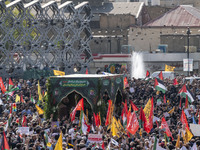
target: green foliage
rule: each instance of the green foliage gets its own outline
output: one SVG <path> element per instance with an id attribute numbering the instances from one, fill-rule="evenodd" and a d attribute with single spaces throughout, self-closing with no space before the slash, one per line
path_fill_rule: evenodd
<path id="1" fill-rule="evenodd" d="M 48 119 L 51 117 L 51 114 L 54 114 L 54 119 L 58 118 L 57 117 L 57 106 L 53 105 L 53 101 L 52 96 L 53 93 L 52 92 L 51 84 L 50 83 L 50 79 L 47 79 L 46 88 L 47 86 L 47 96 L 44 98 L 45 102 L 44 113 L 45 111 L 44 115 L 45 113 L 45 118 Z"/>
<path id="2" fill-rule="evenodd" d="M 100 112 L 101 114 L 101 119 L 103 123 L 103 117 L 106 116 L 107 110 L 106 104 L 103 99 L 102 100 L 101 93 L 100 95 L 102 88 L 101 90 L 102 86 L 101 83 L 101 79 L 99 79 L 98 84 L 98 101 L 96 106 L 93 107 L 95 107 L 94 110 L 95 113 Z"/>

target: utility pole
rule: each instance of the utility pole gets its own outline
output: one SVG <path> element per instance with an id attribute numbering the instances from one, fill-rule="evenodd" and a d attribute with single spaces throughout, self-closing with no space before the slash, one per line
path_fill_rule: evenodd
<path id="1" fill-rule="evenodd" d="M 188 66 L 188 77 L 190 73 L 190 71 L 189 68 L 190 70 L 189 65 L 189 40 L 191 32 L 190 33 L 190 28 L 188 26 L 187 35 L 187 52 Z"/>

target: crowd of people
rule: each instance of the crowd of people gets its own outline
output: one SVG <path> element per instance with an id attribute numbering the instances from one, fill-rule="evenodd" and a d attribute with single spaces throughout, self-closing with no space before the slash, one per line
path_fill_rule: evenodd
<path id="1" fill-rule="evenodd" d="M 1 132 L 0 137 L 1 150 L 7 141 L 10 149 L 15 150 L 43 150 L 47 149 L 52 150 L 57 149 L 56 145 L 57 145 L 60 137 L 62 137 L 62 150 L 69 149 L 82 150 L 99 149 L 142 150 L 165 149 L 169 150 L 178 149 L 194 149 L 194 147 L 200 150 L 200 135 L 198 136 L 193 135 L 189 141 L 184 139 L 185 127 L 181 121 L 182 110 L 185 112 L 188 124 L 198 124 L 199 120 L 200 96 L 200 80 L 184 81 L 184 76 L 178 76 L 177 79 L 178 85 L 174 85 L 174 80 L 162 79 L 167 89 L 166 93 L 159 92 L 154 89 L 154 79 L 146 80 L 132 78 L 128 79 L 128 86 L 124 90 L 122 102 L 124 104 L 126 99 L 129 107 L 131 101 L 139 108 L 144 108 L 150 98 L 154 98 L 153 121 L 153 127 L 148 134 L 141 126 L 134 135 L 128 132 L 125 125 L 124 127 L 124 131 L 119 131 L 117 136 L 113 136 L 110 127 L 105 125 L 106 116 L 101 116 L 101 125 L 96 127 L 90 118 L 89 120 L 90 130 L 85 133 L 81 133 L 79 116 L 78 112 L 75 120 L 71 123 L 70 115 L 56 120 L 53 119 L 53 113 L 49 119 L 45 118 L 44 114 L 39 113 L 36 107 L 39 106 L 42 110 L 44 107 L 45 101 L 40 101 L 38 94 L 38 80 L 30 80 L 16 79 L 12 78 L 13 86 L 19 88 L 11 94 L 0 92 L 0 128 Z M 193 94 L 194 102 L 190 103 L 186 106 L 186 99 L 178 94 L 185 83 Z M 120 104 L 115 107 L 113 114 L 117 119 L 121 120 L 121 124 L 124 125 L 122 119 L 121 113 L 124 106 Z M 102 141 L 95 143 L 88 141 L 88 134 L 98 134 L 102 135 Z M 166 137 L 165 130 L 161 127 L 161 123 L 164 116 L 172 135 L 171 137 Z M 45 84 L 46 80 L 43 78 L 39 80 L 42 94 L 45 96 L 46 88 Z M 4 83 L 6 90 L 9 91 L 9 79 L 5 79 Z M 139 120 L 140 111 L 134 112 Z M 20 101 L 16 101 L 16 96 L 20 96 Z M 14 109 L 13 104 L 16 104 L 16 109 Z M 163 100 L 165 96 L 166 102 Z"/>

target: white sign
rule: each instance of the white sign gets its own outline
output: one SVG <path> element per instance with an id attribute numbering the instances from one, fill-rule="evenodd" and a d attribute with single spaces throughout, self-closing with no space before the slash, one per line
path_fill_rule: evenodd
<path id="1" fill-rule="evenodd" d="M 29 127 L 18 127 L 18 131 L 16 131 L 22 135 L 23 134 L 29 135 Z"/>
<path id="2" fill-rule="evenodd" d="M 200 136 L 200 125 L 198 124 L 190 124 L 190 128 L 194 136 Z"/>
<path id="3" fill-rule="evenodd" d="M 153 116 L 153 123 L 157 121 L 161 121 L 159 120 L 161 119 L 155 116 Z"/>
<path id="4" fill-rule="evenodd" d="M 102 141 L 102 134 L 88 134 L 88 142 L 93 143 L 101 143 Z"/>
<path id="5" fill-rule="evenodd" d="M 188 59 L 183 59 L 183 71 L 188 71 L 188 68 L 189 70 L 189 71 L 193 71 L 193 59 L 189 59 L 189 61 L 188 63 Z M 189 68 L 188 67 L 189 64 Z"/>
<path id="6" fill-rule="evenodd" d="M 118 142 L 112 138 L 111 139 L 111 143 L 117 146 L 119 146 Z"/>

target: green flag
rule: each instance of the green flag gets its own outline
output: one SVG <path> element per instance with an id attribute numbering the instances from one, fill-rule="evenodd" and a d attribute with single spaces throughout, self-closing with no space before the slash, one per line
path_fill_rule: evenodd
<path id="1" fill-rule="evenodd" d="M 153 150 L 156 150 L 157 146 L 157 137 L 155 135 L 154 145 Z"/>

